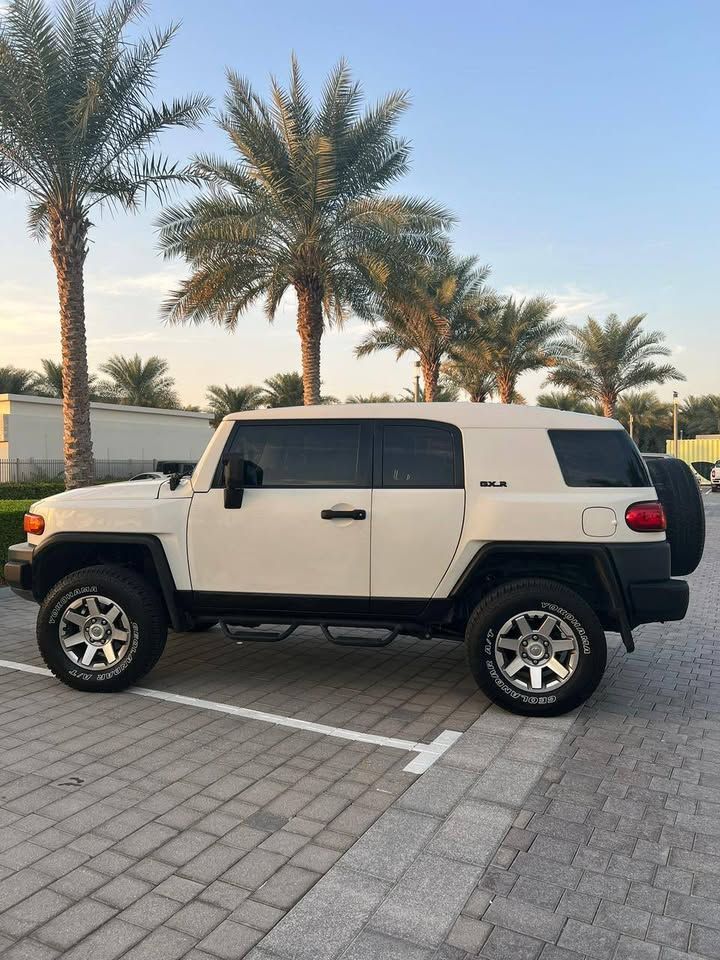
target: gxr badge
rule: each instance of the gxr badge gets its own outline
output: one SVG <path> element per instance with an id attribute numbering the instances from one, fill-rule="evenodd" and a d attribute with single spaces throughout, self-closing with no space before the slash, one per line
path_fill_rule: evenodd
<path id="1" fill-rule="evenodd" d="M 508 485 L 506 481 L 502 480 L 495 480 L 491 481 L 483 480 L 480 483 L 480 487 L 487 488 L 500 488 L 498 487 L 506 488 Z"/>

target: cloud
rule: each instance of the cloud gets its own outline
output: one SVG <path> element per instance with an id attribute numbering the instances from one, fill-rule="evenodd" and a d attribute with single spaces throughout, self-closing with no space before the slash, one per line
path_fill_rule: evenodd
<path id="1" fill-rule="evenodd" d="M 556 302 L 556 313 L 569 318 L 583 318 L 589 314 L 605 314 L 612 311 L 613 304 L 604 292 L 585 290 L 570 284 L 556 291 L 549 291 L 547 295 Z M 504 292 L 518 298 L 528 297 L 536 295 L 537 291 L 508 287 Z"/>
<path id="2" fill-rule="evenodd" d="M 180 272 L 171 271 L 157 271 L 149 273 L 112 276 L 114 277 L 88 275 L 86 283 L 88 290 L 94 294 L 102 294 L 110 296 L 117 296 L 137 294 L 167 294 L 180 280 Z"/>
<path id="3" fill-rule="evenodd" d="M 46 330 L 58 327 L 58 307 L 56 294 L 40 289 L 30 289 L 21 285 L 9 282 L 0 282 L 0 333 L 16 339 L 32 336 L 36 338 L 38 330 Z"/>
<path id="4" fill-rule="evenodd" d="M 154 343 L 166 343 L 179 344 L 194 343 L 212 339 L 211 335 L 195 334 L 191 336 L 178 335 L 174 329 L 162 328 L 158 330 L 142 330 L 119 334 L 112 334 L 96 337 L 88 337 L 88 347 L 95 347 L 104 345 Z"/>

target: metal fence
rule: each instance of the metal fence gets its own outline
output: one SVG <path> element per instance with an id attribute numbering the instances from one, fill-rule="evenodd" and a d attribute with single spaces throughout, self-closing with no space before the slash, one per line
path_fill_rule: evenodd
<path id="1" fill-rule="evenodd" d="M 49 481 L 64 481 L 65 465 L 62 459 L 0 460 L 0 483 L 38 482 Z M 125 480 L 140 473 L 155 470 L 155 460 L 93 460 L 93 482 L 118 480 Z"/>

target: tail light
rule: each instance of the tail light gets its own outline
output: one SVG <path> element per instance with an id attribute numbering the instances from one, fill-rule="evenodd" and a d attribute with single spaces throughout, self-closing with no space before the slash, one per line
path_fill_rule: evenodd
<path id="1" fill-rule="evenodd" d="M 625 512 L 625 519 L 629 528 L 638 532 L 660 532 L 665 531 L 667 526 L 665 512 L 661 503 L 657 501 L 633 503 Z"/>
<path id="2" fill-rule="evenodd" d="M 39 535 L 43 533 L 45 528 L 45 521 L 42 516 L 30 513 L 26 513 L 24 516 L 23 528 L 25 533 Z"/>

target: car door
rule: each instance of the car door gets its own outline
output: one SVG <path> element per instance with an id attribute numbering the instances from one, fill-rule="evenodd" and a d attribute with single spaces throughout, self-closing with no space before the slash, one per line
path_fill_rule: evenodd
<path id="1" fill-rule="evenodd" d="M 372 427 L 369 421 L 299 419 L 286 421 L 243 420 L 236 422 L 223 455 L 238 454 L 246 460 L 246 481 L 240 509 L 225 509 L 220 463 L 210 490 L 194 494 L 189 520 L 188 549 L 193 591 L 204 593 L 236 594 L 239 608 L 247 601 L 250 606 L 287 610 L 324 610 L 330 603 L 317 604 L 312 598 L 331 598 L 342 611 L 367 609 L 369 594 L 371 508 Z"/>
<path id="2" fill-rule="evenodd" d="M 375 435 L 374 488 L 372 502 L 371 607 L 376 611 L 402 609 L 409 614 L 413 612 L 413 600 L 419 610 L 433 594 L 445 573 L 456 551 L 463 525 L 465 500 L 461 431 L 453 426 L 432 421 L 379 421 Z M 402 605 L 384 602 L 392 598 L 401 598 L 406 602 Z"/>

